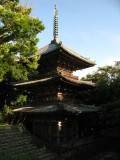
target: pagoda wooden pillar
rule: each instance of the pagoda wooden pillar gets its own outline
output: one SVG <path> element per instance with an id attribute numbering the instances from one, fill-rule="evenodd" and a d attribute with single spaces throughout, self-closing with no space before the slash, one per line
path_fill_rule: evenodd
<path id="1" fill-rule="evenodd" d="M 76 120 L 76 139 L 79 139 L 78 128 L 78 120 Z"/>
<path id="2" fill-rule="evenodd" d="M 51 122 L 49 122 L 49 126 L 48 133 L 49 139 L 49 143 L 51 143 Z"/>
<path id="3" fill-rule="evenodd" d="M 61 143 L 60 142 L 60 133 L 58 125 L 57 126 L 57 144 Z"/>
<path id="4" fill-rule="evenodd" d="M 72 120 L 71 127 L 71 137 L 72 141 L 74 137 L 74 125 L 73 127 L 74 124 Z"/>
<path id="5" fill-rule="evenodd" d="M 64 141 L 66 144 L 67 140 L 67 125 L 68 124 L 64 123 Z"/>

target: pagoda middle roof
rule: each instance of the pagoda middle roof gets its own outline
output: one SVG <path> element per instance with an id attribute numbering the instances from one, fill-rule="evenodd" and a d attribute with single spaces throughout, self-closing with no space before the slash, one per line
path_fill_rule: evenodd
<path id="1" fill-rule="evenodd" d="M 55 42 L 57 41 L 54 41 L 49 44 L 43 47 L 38 50 L 35 56 L 38 55 L 36 56 L 47 54 L 51 52 L 56 51 L 58 49 L 62 49 L 66 52 L 68 52 L 66 53 L 78 59 L 87 63 L 91 66 L 94 66 L 95 65 L 95 61 L 91 61 L 89 58 L 83 57 L 83 56 L 68 48 L 63 45 L 61 41 Z M 32 57 L 34 57 L 33 55 Z"/>
<path id="2" fill-rule="evenodd" d="M 38 80 L 34 80 L 21 82 L 14 83 L 12 84 L 14 87 L 21 86 L 30 85 L 40 83 L 47 83 L 51 82 L 55 80 L 64 80 L 65 82 L 72 83 L 72 84 L 80 86 L 80 85 L 84 85 L 88 86 L 95 87 L 97 84 L 90 81 L 83 81 L 78 79 L 78 80 L 71 78 L 68 77 L 63 75 L 64 74 L 61 73 L 54 75 L 50 77 L 44 78 Z"/>
<path id="3" fill-rule="evenodd" d="M 98 108 L 93 105 L 76 104 L 72 104 L 66 103 L 62 102 L 64 103 L 48 104 L 41 104 L 38 106 L 27 106 L 21 107 L 14 109 L 13 108 L 13 112 L 17 112 L 30 113 L 48 113 L 59 112 L 61 111 L 74 114 L 78 114 L 90 112 L 98 112 L 99 110 L 99 108 Z"/>

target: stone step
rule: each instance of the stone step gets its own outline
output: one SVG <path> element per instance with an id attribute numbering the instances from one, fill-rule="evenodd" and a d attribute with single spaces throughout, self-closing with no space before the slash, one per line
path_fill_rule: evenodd
<path id="1" fill-rule="evenodd" d="M 5 129 L 7 128 L 1 129 L 1 126 L 0 128 L 0 133 L 3 134 L 1 133 L 6 133 L 11 132 L 12 133 L 17 132 L 18 134 L 23 132 L 23 130 L 20 128 L 13 128 Z M 18 133 L 18 131 L 19 131 L 19 132 Z M 25 133 L 26 132 L 24 132 L 24 133 Z"/>
<path id="2" fill-rule="evenodd" d="M 16 131 L 12 132 L 11 131 L 7 132 L 4 132 L 0 133 L 0 136 L 23 136 L 23 132 Z M 28 136 L 28 134 L 26 133 L 24 133 L 24 136 Z"/>
<path id="3" fill-rule="evenodd" d="M 0 137 L 0 142 L 3 143 L 1 142 L 5 142 L 14 141 L 12 140 L 16 141 L 25 140 L 29 140 L 27 141 L 31 140 L 31 137 L 29 136 L 9 136 L 3 135 L 5 136 Z"/>
<path id="4" fill-rule="evenodd" d="M 41 155 L 47 152 L 46 151 L 45 149 L 37 149 L 35 153 L 36 156 Z"/>
<path id="5" fill-rule="evenodd" d="M 34 146 L 26 148 L 24 148 L 23 146 L 15 149 L 13 149 L 5 150 L 6 153 L 6 150 L 9 155 L 22 154 L 26 155 L 28 153 L 34 152 L 36 149 L 36 147 Z"/>
<path id="6" fill-rule="evenodd" d="M 31 145 L 32 142 L 30 140 L 29 142 L 27 138 L 26 140 L 12 141 L 11 141 L 0 143 L 0 146 L 2 147 L 9 146 L 7 145 L 12 146 L 25 145 Z"/>
<path id="7" fill-rule="evenodd" d="M 13 130 L 15 131 L 9 130 L 6 131 L 8 132 L 4 131 L 0 131 L 0 136 L 23 136 L 23 132 L 21 132 L 18 130 Z M 24 132 L 24 136 L 27 135 L 27 131 L 25 134 Z"/>
<path id="8" fill-rule="evenodd" d="M 49 156 L 47 157 L 49 158 L 45 157 L 41 158 L 42 157 L 36 157 L 40 160 L 57 160 L 55 156 L 53 155 Z"/>
<path id="9" fill-rule="evenodd" d="M 23 134 L 15 132 L 11 132 L 3 133 L 5 132 L 1 133 L 0 132 L 0 136 L 18 136 Z"/>
<path id="10" fill-rule="evenodd" d="M 45 160 L 59 160 L 55 158 L 57 157 L 54 155 L 53 155 L 48 158 L 42 159 Z M 40 158 L 40 160 L 41 160 L 41 159 Z"/>
<path id="11" fill-rule="evenodd" d="M 38 156 L 37 157 L 42 160 L 43 159 L 47 158 L 53 155 L 53 153 L 45 153 L 45 154 Z"/>
<path id="12" fill-rule="evenodd" d="M 4 143 L 0 144 L 0 148 L 8 148 L 15 147 L 15 148 L 19 146 L 32 146 L 32 143 L 31 142 L 23 141 L 25 142 L 20 141 L 22 142 L 12 142 Z"/>
<path id="13" fill-rule="evenodd" d="M 8 145 L 12 146 L 19 145 L 25 145 L 33 143 L 32 142 L 32 140 L 30 139 L 21 139 L 17 138 L 19 139 L 14 140 L 16 139 L 10 140 L 0 141 L 0 146 L 4 146 Z"/>
<path id="14" fill-rule="evenodd" d="M 14 139 L 12 138 L 22 137 L 26 137 L 22 135 L 14 134 L 14 135 L 9 133 L 7 134 L 0 135 L 0 142 L 2 139 L 9 138 L 9 139 L 11 138 Z M 30 136 L 26 136 L 27 137 L 28 137 Z M 30 137 L 30 138 L 31 138 L 32 137 Z"/>
<path id="15" fill-rule="evenodd" d="M 40 149 L 33 143 L 32 136 L 28 131 L 22 132 L 18 129 L 9 127 L 6 127 L 1 129 L 1 126 L 0 129 L 0 149 L 6 153 L 6 154 L 11 155 L 19 154 L 22 155 L 30 155 L 36 157 L 40 160 L 55 160 L 56 154 L 48 152 L 49 151 L 45 149 L 47 148 L 45 148 Z"/>
<path id="16" fill-rule="evenodd" d="M 36 155 L 37 151 L 38 150 L 28 150 L 26 151 L 21 153 L 22 156 L 27 155 L 31 155 L 35 157 L 38 157 L 37 153 Z M 43 153 L 40 154 L 43 155 Z"/>
<path id="17" fill-rule="evenodd" d="M 33 153 L 33 151 L 31 152 L 27 152 L 21 155 L 30 154 L 31 154 L 41 160 L 47 160 L 45 159 L 49 160 L 53 160 L 51 159 L 55 158 L 55 154 L 46 152 L 47 151 L 43 149 L 39 151 L 39 148 L 38 151 L 36 149 Z"/>
<path id="18" fill-rule="evenodd" d="M 20 128 L 22 127 L 16 127 L 10 126 L 12 127 L 8 126 L 10 127 L 0 127 L 0 132 L 3 131 L 4 132 L 9 131 L 13 132 L 16 131 L 20 131 L 24 129 L 22 129 Z M 25 130 L 24 130 L 24 134 L 25 133 L 29 132 Z"/>
<path id="19" fill-rule="evenodd" d="M 10 130 L 12 128 L 9 126 L 7 127 L 0 127 L 0 131 L 3 130 Z"/>
<path id="20" fill-rule="evenodd" d="M 10 128 L 12 129 L 0 129 L 0 134 L 6 133 L 4 134 L 9 133 L 15 133 L 19 134 L 22 133 L 17 131 L 20 129 L 14 129 Z M 1 128 L 1 127 L 0 126 L 0 128 Z"/>
<path id="21" fill-rule="evenodd" d="M 17 143 L 11 142 L 13 143 L 5 143 L 1 144 L 0 148 L 6 150 L 13 148 L 16 148 L 21 146 L 24 147 L 32 147 L 34 145 L 30 143 L 25 144 L 21 143 Z"/>
<path id="22" fill-rule="evenodd" d="M 19 152 L 22 154 L 32 154 L 37 151 L 35 150 L 37 149 L 34 145 L 33 147 L 29 147 L 24 149 L 23 151 L 23 149 Z"/>
<path id="23" fill-rule="evenodd" d="M 48 153 L 46 151 L 40 152 L 36 151 L 34 154 L 34 156 L 39 157 L 44 155 Z"/>

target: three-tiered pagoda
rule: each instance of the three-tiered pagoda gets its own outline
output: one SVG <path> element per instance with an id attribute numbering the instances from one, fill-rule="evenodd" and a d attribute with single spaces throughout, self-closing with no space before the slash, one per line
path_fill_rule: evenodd
<path id="1" fill-rule="evenodd" d="M 54 40 L 49 44 L 38 50 L 35 56 L 41 56 L 39 63 L 40 64 L 38 68 L 39 74 L 39 79 L 23 82 L 17 83 L 13 86 L 19 90 L 27 90 L 30 96 L 30 104 L 29 104 L 18 109 L 14 110 L 17 114 L 22 113 L 23 117 L 25 117 L 25 124 L 34 134 L 43 139 L 46 143 L 51 144 L 55 144 L 60 145 L 77 141 L 80 139 L 90 136 L 92 136 L 95 129 L 95 123 L 94 119 L 97 111 L 95 107 L 90 105 L 85 104 L 87 98 L 87 94 L 85 94 L 88 90 L 94 88 L 95 84 L 91 82 L 78 80 L 78 77 L 74 76 L 73 72 L 77 70 L 81 70 L 95 65 L 95 62 L 91 61 L 91 60 L 80 55 L 68 48 L 63 45 L 61 41 L 58 40 L 58 20 L 56 7 L 55 5 L 54 26 Z"/>

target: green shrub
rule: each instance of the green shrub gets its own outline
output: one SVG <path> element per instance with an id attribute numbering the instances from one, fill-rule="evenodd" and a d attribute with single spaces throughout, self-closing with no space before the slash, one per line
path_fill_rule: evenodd
<path id="1" fill-rule="evenodd" d="M 25 105 L 27 102 L 27 95 L 20 94 L 15 101 L 12 101 L 11 104 L 13 106 L 15 106 L 18 105 L 16 106 L 21 105 Z"/>
<path id="2" fill-rule="evenodd" d="M 11 113 L 12 111 L 9 106 L 8 107 L 5 103 L 3 110 L 4 114 L 7 115 Z"/>
<path id="3" fill-rule="evenodd" d="M 101 121 L 101 133 L 105 136 L 109 137 L 120 138 L 120 99 L 117 100 L 112 102 L 109 102 L 106 104 L 101 105 L 101 111 L 100 115 Z"/>
<path id="4" fill-rule="evenodd" d="M 9 123 L 10 124 L 12 120 L 13 114 L 12 109 L 8 106 L 5 104 L 3 109 L 4 110 L 0 111 L 0 123 Z"/>
<path id="5" fill-rule="evenodd" d="M 1 111 L 0 114 L 0 122 L 3 122 L 3 116 Z"/>

